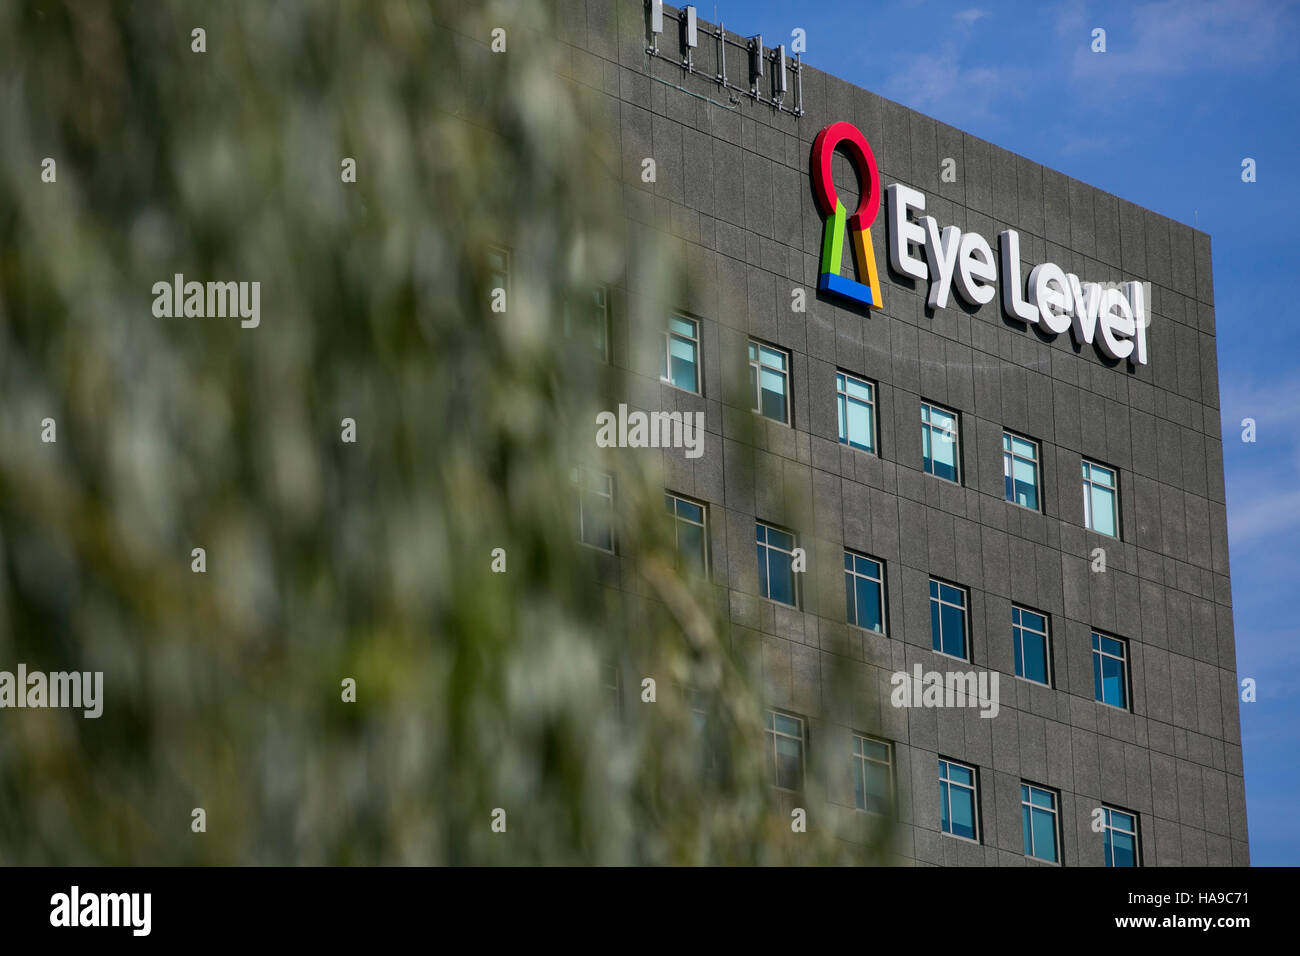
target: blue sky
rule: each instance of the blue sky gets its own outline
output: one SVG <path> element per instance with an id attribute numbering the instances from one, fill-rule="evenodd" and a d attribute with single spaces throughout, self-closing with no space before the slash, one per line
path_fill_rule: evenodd
<path id="1" fill-rule="evenodd" d="M 787 44 L 794 27 L 806 30 L 808 63 L 1102 189 L 1208 232 L 1212 241 L 1238 676 L 1256 678 L 1258 701 L 1241 705 L 1252 862 L 1257 865 L 1300 865 L 1300 773 L 1296 756 L 1300 723 L 1300 626 L 1286 608 L 1296 595 L 1300 553 L 1300 314 L 1295 304 L 1300 251 L 1294 243 L 1300 216 L 1300 71 L 1297 58 L 1300 12 L 1293 3 L 1246 0 L 1163 0 L 1147 3 L 868 3 L 837 0 L 719 0 L 716 11 L 732 30 Z M 1257 442 L 1243 444 L 1241 421 L 1248 416 L 1257 422 Z M 1091 52 L 1092 30 L 1106 29 L 1106 54 Z M 1257 182 L 1242 183 L 1242 159 L 1257 162 Z M 713 3 L 699 2 L 700 16 L 717 23 Z"/>

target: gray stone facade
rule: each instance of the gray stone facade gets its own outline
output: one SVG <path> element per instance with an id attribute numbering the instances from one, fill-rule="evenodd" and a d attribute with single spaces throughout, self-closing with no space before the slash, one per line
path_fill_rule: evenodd
<path id="1" fill-rule="evenodd" d="M 708 435 L 702 459 L 664 454 L 668 489 L 708 503 L 713 584 L 733 626 L 738 652 L 760 660 L 769 705 L 805 719 L 809 760 L 849 762 L 849 731 L 871 729 L 894 742 L 903 861 L 926 865 L 1023 865 L 1019 784 L 1028 781 L 1059 791 L 1062 860 L 1066 866 L 1103 864 L 1102 838 L 1091 829 L 1093 809 L 1105 803 L 1139 815 L 1142 865 L 1244 865 L 1249 863 L 1229 571 L 1210 244 L 1205 235 L 804 65 L 801 118 L 743 98 L 734 107 L 714 83 L 713 41 L 701 39 L 695 76 L 646 55 L 642 0 L 554 0 L 566 74 L 590 91 L 620 157 L 628 229 L 653 228 L 671 237 L 691 275 L 680 308 L 701 321 L 702 397 L 660 385 L 656 363 L 632 347 L 634 325 L 666 320 L 646 311 L 633 275 L 610 289 L 612 361 L 630 374 L 627 401 L 639 407 L 705 411 Z M 1020 231 L 1024 271 L 1049 260 L 1087 280 L 1151 283 L 1150 364 L 1109 363 L 1066 333 L 1050 339 L 1005 318 L 998 297 L 983 307 L 926 308 L 926 287 L 889 269 L 883 207 L 872 230 L 885 308 L 867 313 L 816 293 L 823 224 L 808 181 L 812 139 L 837 119 L 855 123 L 876 152 L 882 185 L 902 182 L 926 193 L 928 215 L 990 240 L 1007 228 Z M 985 720 L 975 710 L 894 708 L 888 678 L 899 669 L 952 670 L 955 663 L 932 652 L 927 582 L 932 575 L 969 588 L 971 668 L 1000 671 L 1001 712 Z M 765 421 L 753 433 L 750 408 L 726 403 L 747 390 L 746 343 L 751 336 L 790 351 L 793 427 Z M 791 610 L 758 597 L 754 519 L 793 529 L 809 553 L 799 608 Z M 846 625 L 842 560 L 845 547 L 881 559 L 887 568 L 887 637 Z M 979 768 L 981 840 L 971 843 L 940 832 L 937 758 L 941 755 Z M 835 371 L 850 372 L 877 384 L 879 454 L 850 449 L 836 440 Z M 1055 686 L 1043 687 L 1014 677 L 1010 617 L 1013 602 L 1050 615 Z M 962 482 L 950 484 L 922 472 L 919 406 L 923 399 L 960 412 Z M 1120 473 L 1120 539 L 1084 530 L 1080 457 L 1111 465 Z M 1002 430 L 1040 442 L 1042 507 L 1037 513 L 1004 500 Z M 1096 629 L 1128 640 L 1131 694 L 1127 712 L 1095 701 L 1090 634 Z M 856 811 L 847 773 L 824 811 L 850 829 Z M 791 311 L 793 288 L 807 289 L 807 312 Z M 833 667 L 851 676 L 848 693 L 826 677 Z M 674 9 L 661 48 L 677 50 Z M 656 160 L 656 182 L 640 181 L 645 157 Z M 956 182 L 941 181 L 943 159 L 956 159 Z M 735 55 L 728 73 L 743 82 L 747 64 Z M 1105 549 L 1106 572 L 1089 567 L 1095 548 Z"/>

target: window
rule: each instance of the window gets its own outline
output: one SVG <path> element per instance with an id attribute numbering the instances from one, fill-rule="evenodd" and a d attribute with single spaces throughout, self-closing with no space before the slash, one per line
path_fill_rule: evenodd
<path id="1" fill-rule="evenodd" d="M 592 356 L 603 362 L 608 362 L 608 303 L 607 292 L 604 287 L 594 287 L 574 297 L 571 301 L 566 303 L 563 316 L 563 330 L 566 337 L 578 341 L 590 350 Z"/>
<path id="2" fill-rule="evenodd" d="M 893 779 L 892 745 L 886 741 L 854 734 L 853 771 L 856 808 L 867 812 L 885 815 L 892 814 L 894 786 Z"/>
<path id="3" fill-rule="evenodd" d="M 939 766 L 942 833 L 974 841 L 979 841 L 978 822 L 978 791 L 977 774 L 975 768 L 939 758 Z"/>
<path id="4" fill-rule="evenodd" d="M 691 732 L 694 736 L 694 740 L 700 749 L 704 770 L 711 772 L 717 771 L 719 765 L 717 749 L 714 738 L 714 730 L 710 716 L 710 704 L 704 692 L 698 688 L 683 684 L 680 688 L 683 701 L 687 708 Z"/>
<path id="5" fill-rule="evenodd" d="M 933 650 L 956 658 L 967 659 L 967 594 L 965 589 L 931 578 L 929 584 Z"/>
<path id="6" fill-rule="evenodd" d="M 614 549 L 613 511 L 614 480 L 611 475 L 575 467 L 571 472 L 571 481 L 574 491 L 576 511 L 575 519 L 579 540 L 583 543 L 612 553 Z"/>
<path id="7" fill-rule="evenodd" d="M 703 692 L 697 688 L 684 685 L 681 690 L 684 701 L 689 710 L 689 719 L 693 731 L 702 736 L 707 733 L 709 722 L 709 709 L 707 700 Z"/>
<path id="8" fill-rule="evenodd" d="M 602 666 L 602 673 L 603 689 L 612 712 L 617 717 L 621 716 L 621 703 L 622 699 L 620 671 L 618 665 L 607 663 Z"/>
<path id="9" fill-rule="evenodd" d="M 695 320 L 673 315 L 664 334 L 664 351 L 661 357 L 661 381 L 690 392 L 700 393 L 699 362 L 699 325 Z"/>
<path id="10" fill-rule="evenodd" d="M 1103 806 L 1104 825 L 1103 830 L 1105 845 L 1105 866 L 1110 867 L 1136 867 L 1140 865 L 1137 820 L 1137 815 L 1109 807 Z"/>
<path id="11" fill-rule="evenodd" d="M 1012 606 L 1013 649 L 1016 676 L 1050 686 L 1051 676 L 1048 625 L 1046 616 L 1022 607 Z"/>
<path id="12" fill-rule="evenodd" d="M 671 516 L 680 567 L 698 574 L 705 574 L 708 566 L 707 510 L 705 506 L 670 493 L 665 493 L 665 508 Z"/>
<path id="13" fill-rule="evenodd" d="M 804 770 L 804 740 L 802 719 L 778 712 L 768 710 L 766 730 L 769 744 L 770 766 L 773 784 L 777 789 L 797 792 L 802 790 Z"/>
<path id="14" fill-rule="evenodd" d="M 1112 469 L 1084 460 L 1082 466 L 1084 509 L 1084 523 L 1086 528 L 1114 537 L 1118 537 L 1118 493 L 1116 472 Z"/>
<path id="15" fill-rule="evenodd" d="M 847 621 L 852 625 L 881 633 L 885 632 L 883 564 L 871 558 L 846 550 L 844 554 L 844 562 L 847 609 Z"/>
<path id="16" fill-rule="evenodd" d="M 768 418 L 790 424 L 788 393 L 790 355 L 782 350 L 751 341 L 748 346 L 749 356 L 750 384 L 753 400 L 753 410 Z"/>
<path id="17" fill-rule="evenodd" d="M 1055 863 L 1059 862 L 1058 849 L 1058 815 L 1056 794 L 1052 791 L 1032 785 L 1021 783 L 1022 823 L 1025 856 Z"/>
<path id="18" fill-rule="evenodd" d="M 875 391 L 872 384 L 843 373 L 836 373 L 836 380 L 839 442 L 874 453 L 876 447 L 875 437 L 876 421 Z"/>
<path id="19" fill-rule="evenodd" d="M 923 467 L 925 472 L 955 483 L 960 483 L 959 458 L 959 427 L 957 414 L 927 403 L 921 403 Z"/>
<path id="20" fill-rule="evenodd" d="M 510 252 L 503 247 L 489 247 L 487 256 L 488 272 L 488 284 L 489 290 L 502 289 L 509 297 L 510 261 Z"/>
<path id="21" fill-rule="evenodd" d="M 793 553 L 795 546 L 795 538 L 793 534 L 756 522 L 756 545 L 760 595 L 765 598 L 792 606 L 797 606 L 795 573 L 793 569 Z"/>
<path id="22" fill-rule="evenodd" d="M 1003 436 L 1005 492 L 1006 500 L 1034 510 L 1039 510 L 1039 447 L 1036 442 L 1005 432 Z"/>
<path id="23" fill-rule="evenodd" d="M 1108 705 L 1127 710 L 1127 659 L 1125 642 L 1093 632 L 1091 636 L 1094 679 L 1095 699 Z"/>

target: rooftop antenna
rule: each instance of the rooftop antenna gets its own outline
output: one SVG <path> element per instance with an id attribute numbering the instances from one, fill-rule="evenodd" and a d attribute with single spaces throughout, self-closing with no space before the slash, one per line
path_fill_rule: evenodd
<path id="1" fill-rule="evenodd" d="M 784 44 L 780 44 L 773 56 L 774 62 L 773 88 L 774 98 L 778 103 L 783 102 L 787 89 L 787 79 L 786 75 L 787 61 L 785 48 Z"/>
<path id="2" fill-rule="evenodd" d="M 658 55 L 658 37 L 663 31 L 664 12 L 663 7 L 663 0 L 646 0 L 646 13 L 648 40 L 647 52 Z"/>
<path id="3" fill-rule="evenodd" d="M 694 72 L 693 59 L 693 51 L 698 45 L 697 20 L 696 6 L 688 5 L 684 9 L 684 14 L 679 20 L 679 27 L 684 54 L 682 66 L 690 72 Z"/>

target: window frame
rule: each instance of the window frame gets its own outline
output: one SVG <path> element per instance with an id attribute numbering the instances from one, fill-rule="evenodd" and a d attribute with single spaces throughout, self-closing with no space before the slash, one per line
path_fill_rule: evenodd
<path id="1" fill-rule="evenodd" d="M 879 456 L 879 420 L 878 387 L 877 383 L 840 369 L 835 371 L 836 389 L 837 435 L 840 444 L 852 449 Z M 848 406 L 851 401 L 867 407 L 870 421 L 870 448 L 852 442 L 849 427 Z M 849 394 L 848 387 L 850 382 L 866 387 L 870 394 L 870 399 L 865 401 Z"/>
<path id="2" fill-rule="evenodd" d="M 611 351 L 610 334 L 610 302 L 609 287 L 603 284 L 598 284 L 583 289 L 580 294 L 571 295 L 565 302 L 562 320 L 565 339 L 578 342 L 586 332 L 575 327 L 574 314 L 583 299 L 590 294 L 599 292 L 600 300 L 599 309 L 603 348 L 598 356 L 600 361 L 606 364 L 610 362 Z"/>
<path id="3" fill-rule="evenodd" d="M 660 383 L 689 394 L 703 396 L 702 340 L 701 339 L 702 327 L 701 320 L 678 310 L 670 314 L 668 322 L 663 331 L 663 347 L 661 358 Z M 686 388 L 672 381 L 672 344 L 674 339 L 689 342 L 693 345 L 694 353 L 692 364 L 694 371 L 694 388 Z M 694 335 L 689 335 L 676 331 L 672 325 L 674 319 L 693 326 Z"/>
<path id="4" fill-rule="evenodd" d="M 882 559 L 844 547 L 844 556 L 847 562 L 851 562 L 854 566 L 844 568 L 846 591 L 846 605 L 851 594 L 854 605 L 854 615 L 846 620 L 850 626 L 870 633 L 889 636 L 888 620 L 886 576 L 886 564 Z M 850 589 L 850 583 L 856 584 L 858 578 L 876 582 L 879 592 L 880 620 L 881 626 L 878 631 L 858 623 L 857 590 L 855 586 Z M 857 570 L 856 563 L 858 559 L 869 561 L 877 565 L 880 577 L 874 578 Z"/>
<path id="5" fill-rule="evenodd" d="M 979 768 L 944 756 L 938 756 L 941 806 L 940 821 L 940 831 L 942 835 L 978 845 L 982 845 L 983 828 L 981 824 Z M 943 828 L 943 814 L 944 784 L 948 785 L 948 818 L 950 827 L 953 817 L 951 811 L 951 788 L 956 787 L 971 791 L 972 809 L 972 820 L 975 834 L 973 838 L 962 835 Z M 953 780 L 946 775 L 945 765 L 954 766 L 970 771 L 972 781 L 970 785 Z"/>
<path id="6" fill-rule="evenodd" d="M 1096 703 L 1124 712 L 1132 712 L 1132 686 L 1131 648 L 1128 639 L 1091 628 L 1091 658 L 1094 680 L 1094 698 Z M 1104 696 L 1104 670 L 1100 664 L 1106 658 L 1120 660 L 1122 665 L 1122 676 L 1121 687 L 1124 697 L 1123 706 L 1108 702 Z M 1108 640 L 1118 643 L 1124 652 L 1118 656 L 1107 651 L 1101 643 L 1102 640 Z"/>
<path id="7" fill-rule="evenodd" d="M 711 702 L 703 690 L 692 684 L 678 684 L 677 688 L 686 713 L 689 729 L 703 753 L 705 773 L 715 774 L 720 768 L 718 749 L 715 745 L 715 717 Z"/>
<path id="8" fill-rule="evenodd" d="M 765 553 L 765 574 L 759 577 L 759 597 L 782 607 L 801 609 L 800 572 L 793 570 L 793 551 L 799 547 L 799 538 L 795 532 L 756 518 L 756 548 L 766 551 L 773 550 L 790 556 L 791 566 L 791 585 L 793 604 L 772 597 L 770 556 Z M 789 551 L 770 543 L 765 533 L 763 540 L 759 541 L 757 535 L 760 528 L 790 536 L 792 543 Z M 763 594 L 763 584 L 766 580 L 768 594 Z"/>
<path id="9" fill-rule="evenodd" d="M 1041 863 L 1058 866 L 1062 866 L 1062 839 L 1060 795 L 1055 789 L 1047 787 L 1022 779 L 1020 783 L 1021 789 L 1021 819 L 1023 836 L 1026 814 L 1028 814 L 1030 847 L 1025 848 L 1024 855 L 1027 859 L 1032 859 Z M 1049 859 L 1036 855 L 1032 852 L 1034 839 L 1033 818 L 1034 811 L 1050 812 L 1052 819 L 1053 848 L 1055 859 Z M 1050 809 L 1032 802 L 1032 790 L 1045 794 L 1052 800 Z"/>
<path id="10" fill-rule="evenodd" d="M 750 410 L 767 420 L 793 427 L 793 403 L 792 388 L 793 356 L 791 351 L 750 337 L 747 344 L 747 352 L 748 366 L 753 376 L 753 392 Z M 784 381 L 783 399 L 785 418 L 780 420 L 765 414 L 762 408 L 762 371 L 765 369 L 781 375 Z M 762 362 L 764 349 L 784 355 L 785 367 L 780 369 Z M 757 350 L 756 357 L 750 357 L 750 350 Z"/>
<path id="11" fill-rule="evenodd" d="M 922 445 L 922 468 L 923 472 L 937 479 L 960 487 L 963 485 L 964 471 L 962 460 L 961 425 L 961 412 L 954 410 L 922 398 L 921 404 Z M 953 421 L 953 427 L 950 434 L 954 446 L 953 457 L 954 479 L 937 474 L 933 469 L 935 458 L 933 453 L 934 441 L 934 433 L 936 429 L 945 434 L 950 433 L 941 426 L 937 426 L 926 414 L 927 409 L 932 414 L 936 411 L 951 417 Z M 929 457 L 930 468 L 926 468 L 925 439 L 928 430 L 930 437 L 931 453 Z"/>
<path id="12" fill-rule="evenodd" d="M 1095 460 L 1081 456 L 1081 475 L 1084 503 L 1084 528 L 1100 535 L 1122 540 L 1121 500 L 1120 483 L 1120 470 Z M 1113 512 L 1115 529 L 1113 534 L 1096 527 L 1091 492 L 1094 487 L 1102 488 L 1111 492 L 1113 504 Z M 1094 481 L 1090 473 L 1090 469 L 1098 468 L 1112 475 L 1112 484 L 1108 486 Z"/>
<path id="13" fill-rule="evenodd" d="M 928 584 L 939 587 L 938 594 L 928 594 L 931 611 L 932 639 L 931 651 L 942 656 L 967 663 L 973 663 L 973 649 L 971 611 L 971 592 L 968 587 L 930 575 Z M 962 593 L 964 602 L 961 606 L 962 613 L 963 647 L 966 656 L 958 657 L 943 650 L 943 607 L 958 607 L 943 599 L 942 587 L 954 588 Z M 933 607 L 937 601 L 940 607 L 938 618 L 940 628 L 939 637 L 940 647 L 934 648 Z"/>
<path id="14" fill-rule="evenodd" d="M 1011 497 L 1005 497 L 1006 489 L 1004 484 L 1004 496 L 1006 501 L 1016 506 L 1035 513 L 1045 513 L 1043 469 L 1042 464 L 1042 444 L 1037 440 L 1004 428 L 1003 433 L 1003 450 L 1004 478 L 1011 484 Z M 1032 461 L 1034 478 L 1033 485 L 1036 504 L 1032 506 L 1020 503 L 1015 497 L 1015 462 L 1020 461 L 1029 461 L 1015 451 L 1015 444 L 1017 440 L 1033 446 L 1035 456 Z M 1010 474 L 1005 470 L 1010 459 Z"/>
<path id="15" fill-rule="evenodd" d="M 1051 617 L 1047 613 L 1013 602 L 1012 609 L 1013 667 L 1017 678 L 1039 686 L 1054 688 L 1055 672 L 1053 658 Z M 1040 681 L 1022 673 L 1025 655 L 1023 645 L 1025 631 L 1034 635 L 1043 634 L 1046 681 Z M 1027 613 L 1043 618 L 1043 631 L 1038 631 L 1025 625 L 1022 616 Z M 1021 621 L 1017 621 L 1017 611 L 1022 615 Z"/>
<path id="16" fill-rule="evenodd" d="M 854 731 L 852 734 L 854 749 L 851 756 L 856 812 L 893 819 L 897 811 L 897 768 L 896 747 L 893 741 L 873 735 Z M 888 808 L 884 811 L 869 809 L 866 805 L 867 788 L 866 783 L 866 772 L 868 763 L 886 766 L 888 780 L 885 797 Z M 887 760 L 883 761 L 863 752 L 862 743 L 868 743 L 880 745 L 886 748 Z M 857 805 L 859 783 L 864 805 Z"/>
<path id="17" fill-rule="evenodd" d="M 578 498 L 578 519 L 577 540 L 581 545 L 606 554 L 617 554 L 618 540 L 615 509 L 617 490 L 616 476 L 612 473 L 579 465 L 571 468 L 570 487 L 577 490 Z M 610 547 L 606 548 L 598 544 L 593 544 L 585 539 L 587 514 L 586 501 L 589 495 L 609 499 L 609 529 Z M 607 478 L 609 482 L 609 491 L 607 495 L 589 488 L 586 479 L 591 475 Z"/>
<path id="18" fill-rule="evenodd" d="M 770 780 L 771 787 L 781 793 L 802 794 L 806 786 L 807 748 L 807 722 L 803 717 L 786 711 L 773 708 L 766 708 L 764 735 L 768 738 L 768 755 L 772 776 Z M 799 785 L 797 790 L 779 786 L 779 771 L 777 745 L 777 739 L 799 740 Z M 776 729 L 776 717 L 782 717 L 797 722 L 799 726 L 799 736 L 786 733 Z"/>
<path id="19" fill-rule="evenodd" d="M 670 514 L 673 526 L 675 551 L 680 565 L 681 553 L 679 522 L 699 526 L 703 545 L 702 570 L 704 577 L 708 580 L 712 580 L 711 555 L 711 546 L 709 524 L 709 507 L 706 503 L 667 489 L 664 492 L 665 498 L 700 508 L 702 513 L 701 521 L 697 524 L 693 519 L 680 515 L 675 503 Z"/>
<path id="20" fill-rule="evenodd" d="M 1126 810 L 1112 804 L 1102 803 L 1103 817 L 1103 846 L 1104 850 L 1103 865 L 1109 868 L 1129 868 L 1115 866 L 1111 834 L 1115 832 L 1127 834 L 1133 837 L 1133 868 L 1142 868 L 1142 863 L 1140 813 Z M 1112 814 L 1119 814 L 1132 819 L 1132 830 L 1127 830 L 1113 825 Z M 1108 856 L 1112 862 L 1105 862 Z"/>

